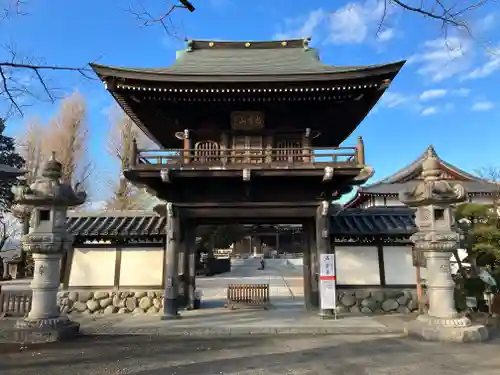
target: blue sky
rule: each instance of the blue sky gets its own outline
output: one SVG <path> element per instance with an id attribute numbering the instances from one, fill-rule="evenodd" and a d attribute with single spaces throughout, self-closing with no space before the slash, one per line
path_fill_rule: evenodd
<path id="1" fill-rule="evenodd" d="M 408 164 L 432 143 L 443 158 L 469 171 L 498 163 L 500 90 L 500 49 L 495 53 L 500 44 L 500 6 L 495 2 L 469 15 L 474 38 L 450 30 L 445 41 L 439 23 L 406 12 L 390 11 L 378 35 L 377 30 L 383 6 L 375 0 L 347 2 L 339 1 L 251 0 L 192 0 L 197 9 L 193 14 L 179 9 L 173 14 L 173 35 L 169 36 L 158 26 L 142 27 L 134 15 L 126 10 L 130 7 L 140 11 L 139 2 L 121 0 L 111 1 L 33 1 L 27 2 L 27 16 L 0 23 L 0 43 L 15 42 L 17 50 L 29 56 L 38 56 L 49 64 L 80 66 L 95 60 L 101 64 L 143 67 L 158 67 L 170 65 L 175 58 L 175 51 L 184 47 L 183 38 L 238 40 L 262 40 L 312 36 L 312 45 L 319 49 L 323 62 L 334 65 L 366 65 L 404 59 L 410 60 L 372 113 L 366 118 L 352 136 L 364 136 L 368 162 L 376 169 L 375 181 Z M 108 110 L 112 104 L 111 98 L 99 81 L 88 80 L 75 74 L 60 73 L 49 75 L 50 83 L 62 93 L 77 89 L 87 97 L 92 138 L 92 153 L 96 168 L 92 194 L 94 200 L 103 200 L 109 193 L 107 178 L 98 178 L 116 171 L 116 166 L 105 153 L 108 124 Z M 25 117 L 38 116 L 47 121 L 58 105 L 34 102 L 25 112 Z M 8 123 L 7 134 L 19 134 L 23 118 L 12 118 Z M 165 1 L 142 1 L 153 14 L 159 14 Z M 345 145 L 355 145 L 353 138 L 346 141 Z M 5 52 L 0 51 L 0 59 L 5 58 Z"/>

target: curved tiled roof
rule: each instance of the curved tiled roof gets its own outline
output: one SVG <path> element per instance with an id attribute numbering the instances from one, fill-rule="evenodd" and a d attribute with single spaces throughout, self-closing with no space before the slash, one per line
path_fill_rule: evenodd
<path id="1" fill-rule="evenodd" d="M 465 171 L 441 159 L 437 154 L 433 146 L 431 144 L 423 154 L 408 166 L 399 170 L 392 175 L 373 184 L 362 186 L 359 192 L 362 194 L 397 194 L 401 191 L 406 190 L 411 190 L 420 181 L 413 179 L 422 173 L 422 164 L 428 152 L 432 153 L 438 158 L 440 165 L 445 171 L 449 171 L 458 177 L 456 180 L 451 180 L 451 182 L 462 183 L 469 193 L 492 193 L 499 190 L 498 184 L 480 178 Z"/>
<path id="2" fill-rule="evenodd" d="M 301 39 L 296 40 L 251 42 L 237 41 L 208 41 L 194 40 L 188 42 L 188 49 L 178 52 L 176 61 L 170 67 L 154 68 L 133 68 L 115 67 L 96 64 L 89 64 L 101 78 L 112 77 L 160 82 L 165 81 L 194 82 L 209 81 L 218 82 L 268 81 L 311 80 L 314 76 L 323 75 L 325 79 L 343 79 L 368 77 L 379 74 L 395 75 L 404 66 L 404 61 L 387 64 L 360 66 L 334 66 L 325 64 L 321 61 L 317 50 L 309 47 L 307 40 Z"/>
<path id="3" fill-rule="evenodd" d="M 146 211 L 115 211 L 100 214 L 95 212 L 91 213 L 72 213 L 67 222 L 69 231 L 79 239 L 90 240 L 125 239 L 136 238 L 140 239 L 157 238 L 165 236 L 166 219 Z M 374 208 L 365 210 L 357 209 L 350 209 L 339 212 L 331 217 L 331 234 L 349 236 L 397 236 L 413 234 L 416 228 L 413 219 L 413 210 L 405 208 Z"/>

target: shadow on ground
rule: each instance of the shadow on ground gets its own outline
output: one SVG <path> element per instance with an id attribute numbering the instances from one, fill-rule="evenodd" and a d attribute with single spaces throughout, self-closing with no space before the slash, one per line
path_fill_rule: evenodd
<path id="1" fill-rule="evenodd" d="M 497 354 L 499 344 L 467 345 L 446 345 L 416 342 L 393 337 L 371 338 L 356 337 L 349 340 L 338 340 L 326 335 L 319 336 L 301 335 L 286 338 L 268 337 L 181 338 L 174 340 L 159 336 L 101 336 L 83 337 L 71 342 L 54 344 L 42 348 L 28 347 L 19 352 L 5 351 L 0 347 L 2 375 L 18 374 L 29 375 L 43 372 L 53 375 L 75 373 L 82 375 L 91 375 L 132 373 L 138 375 L 153 375 L 180 374 L 184 375 L 223 374 L 282 374 L 286 373 L 323 374 L 341 373 L 350 374 L 387 373 L 401 373 L 417 375 L 435 373 L 435 369 L 439 367 L 439 375 L 456 373 L 497 374 L 499 363 Z"/>

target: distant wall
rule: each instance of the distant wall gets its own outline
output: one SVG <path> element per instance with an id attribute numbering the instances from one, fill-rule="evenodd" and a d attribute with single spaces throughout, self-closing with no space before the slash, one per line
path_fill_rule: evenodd
<path id="1" fill-rule="evenodd" d="M 119 287 L 130 286 L 148 286 L 161 285 L 163 281 L 163 268 L 165 251 L 161 248 L 132 248 L 128 247 L 121 250 L 121 256 L 119 282 Z"/>
<path id="2" fill-rule="evenodd" d="M 114 286 L 116 257 L 116 249 L 108 247 L 78 247 L 73 249 L 68 286 L 71 287 L 89 287 L 93 286 L 104 287 L 110 287 Z"/>
<path id="3" fill-rule="evenodd" d="M 68 262 L 66 266 L 66 274 L 64 286 L 71 289 L 82 288 L 130 288 L 137 287 L 162 288 L 165 251 L 163 247 L 145 246 L 129 246 L 115 247 L 108 245 L 74 247 L 68 256 Z"/>
<path id="4" fill-rule="evenodd" d="M 407 285 L 416 284 L 416 277 L 415 268 L 413 267 L 412 250 L 410 246 L 387 246 L 383 248 L 383 253 L 386 285 Z"/>
<path id="5" fill-rule="evenodd" d="M 380 276 L 377 246 L 335 246 L 336 262 L 336 268 L 337 284 L 342 285 L 380 285 Z"/>

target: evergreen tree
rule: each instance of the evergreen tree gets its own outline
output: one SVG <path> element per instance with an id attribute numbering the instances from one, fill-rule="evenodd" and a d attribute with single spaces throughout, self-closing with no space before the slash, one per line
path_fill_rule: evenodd
<path id="1" fill-rule="evenodd" d="M 470 263 L 476 263 L 478 267 L 485 267 L 491 270 L 500 267 L 500 233 L 498 213 L 494 205 L 469 203 L 457 206 L 456 216 L 459 228 L 468 234 L 463 245 L 470 252 L 468 256 Z M 463 223 L 463 219 L 467 219 L 467 223 Z"/>
<path id="2" fill-rule="evenodd" d="M 1 164 L 17 168 L 23 168 L 25 163 L 24 159 L 16 152 L 14 138 L 3 135 L 5 128 L 5 123 L 0 118 L 0 164 Z M 12 187 L 17 184 L 17 180 L 14 178 L 9 179 L 0 180 L 0 211 L 8 211 L 13 201 Z"/>

